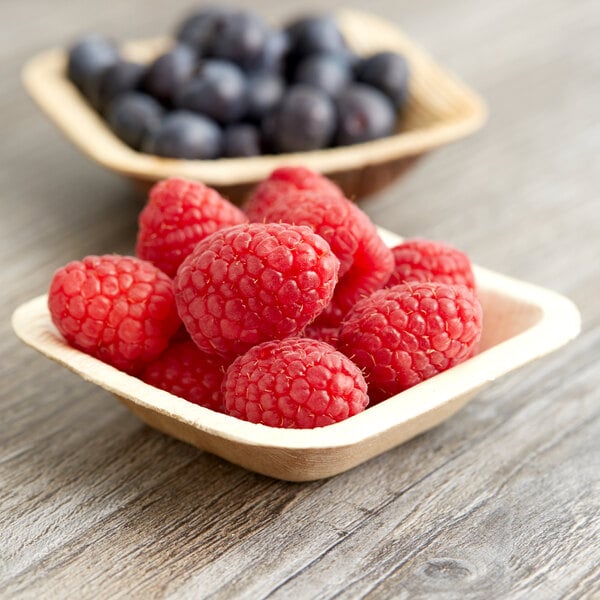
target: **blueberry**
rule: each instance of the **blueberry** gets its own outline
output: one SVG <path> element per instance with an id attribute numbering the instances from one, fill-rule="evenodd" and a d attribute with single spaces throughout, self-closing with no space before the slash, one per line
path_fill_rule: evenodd
<path id="1" fill-rule="evenodd" d="M 177 98 L 177 105 L 182 108 L 201 113 L 224 124 L 230 123 L 239 119 L 245 111 L 246 103 L 246 80 L 244 74 L 239 67 L 228 61 L 213 59 L 202 62 L 198 75 L 183 87 Z"/>
<path id="2" fill-rule="evenodd" d="M 357 80 L 377 88 L 388 96 L 392 101 L 397 109 L 400 109 L 405 103 L 408 93 L 409 69 L 407 62 L 403 56 L 397 53 L 391 52 L 380 52 L 369 57 L 360 62 L 357 68 Z"/>
<path id="3" fill-rule="evenodd" d="M 92 94 L 91 100 L 94 107 L 103 112 L 107 109 L 111 102 L 119 95 L 129 91 L 133 91 L 139 88 L 146 69 L 144 65 L 137 63 L 123 60 L 119 60 L 102 71 L 98 78 Z"/>
<path id="4" fill-rule="evenodd" d="M 98 34 L 90 34 L 79 41 L 68 51 L 67 76 L 83 93 L 87 98 L 91 95 L 95 81 L 102 71 L 117 61 L 119 57 L 118 51 L 113 42 L 105 37 Z"/>
<path id="5" fill-rule="evenodd" d="M 349 84 L 352 78 L 352 74 L 350 66 L 346 60 L 341 56 L 337 54 L 314 54 L 300 61 L 295 73 L 294 80 L 299 83 L 303 83 L 315 86 L 330 96 L 335 97 Z"/>
<path id="6" fill-rule="evenodd" d="M 274 114 L 274 141 L 279 152 L 298 152 L 314 150 L 328 146 L 331 141 L 335 128 L 336 119 L 335 106 L 328 96 L 316 88 L 302 84 L 296 84 L 288 89 L 280 105 Z"/>
<path id="7" fill-rule="evenodd" d="M 263 154 L 277 154 L 279 151 L 277 141 L 277 115 L 275 112 L 271 112 L 261 121 L 260 125 L 261 147 Z"/>
<path id="8" fill-rule="evenodd" d="M 338 127 L 335 138 L 336 145 L 349 145 L 369 141 L 390 135 L 394 132 L 396 121 L 396 114 L 393 105 L 387 96 L 375 88 L 362 84 L 353 84 L 346 89 L 337 100 L 338 118 Z"/>
<path id="9" fill-rule="evenodd" d="M 288 58 L 289 66 L 292 72 L 301 59 L 312 54 L 329 53 L 333 54 L 346 52 L 347 48 L 344 38 L 335 20 L 331 15 L 320 16 L 303 18 L 289 25 L 286 30 L 290 38 L 290 46 Z"/>
<path id="10" fill-rule="evenodd" d="M 148 95 L 136 92 L 127 92 L 116 98 L 109 106 L 107 112 L 107 120 L 111 128 L 118 137 L 134 149 L 139 149 L 144 138 L 159 127 L 164 111 L 162 107 L 158 102 Z"/>
<path id="11" fill-rule="evenodd" d="M 187 17 L 179 26 L 176 32 L 176 39 L 194 49 L 198 57 L 202 57 L 206 55 L 215 38 L 219 33 L 225 20 L 231 12 L 229 9 L 218 6 L 207 6 Z"/>
<path id="12" fill-rule="evenodd" d="M 259 121 L 276 107 L 282 99 L 285 89 L 285 81 L 278 75 L 271 72 L 257 72 L 249 74 L 247 81 L 247 85 L 246 100 L 247 104 L 246 111 L 246 119 Z"/>
<path id="13" fill-rule="evenodd" d="M 350 48 L 346 48 L 340 55 L 345 61 L 348 64 L 352 74 L 354 75 L 362 59 L 354 50 Z"/>
<path id="14" fill-rule="evenodd" d="M 255 61 L 250 67 L 257 71 L 268 71 L 278 73 L 283 73 L 285 66 L 285 57 L 288 51 L 290 42 L 287 32 L 278 29 L 276 30 L 269 30 L 262 51 Z"/>
<path id="15" fill-rule="evenodd" d="M 187 46 L 179 44 L 168 52 L 160 56 L 150 65 L 144 78 L 142 86 L 145 91 L 167 106 L 172 104 L 175 95 L 180 88 L 192 78 L 196 67 L 196 59 L 194 51 Z"/>
<path id="16" fill-rule="evenodd" d="M 260 134 L 258 128 L 251 124 L 242 123 L 230 125 L 223 131 L 223 157 L 246 157 L 261 155 L 261 145 Z"/>
<path id="17" fill-rule="evenodd" d="M 158 129 L 150 133 L 143 142 L 143 151 L 165 157 L 189 159 L 211 159 L 216 158 L 221 154 L 222 132 L 218 125 L 211 119 L 188 111 L 176 110 L 167 114 L 162 121 Z"/>
<path id="18" fill-rule="evenodd" d="M 210 49 L 211 56 L 233 61 L 243 68 L 249 68 L 256 63 L 263 51 L 267 38 L 268 29 L 260 17 L 250 12 L 240 11 L 227 15 L 223 20 L 220 30 L 213 40 Z"/>

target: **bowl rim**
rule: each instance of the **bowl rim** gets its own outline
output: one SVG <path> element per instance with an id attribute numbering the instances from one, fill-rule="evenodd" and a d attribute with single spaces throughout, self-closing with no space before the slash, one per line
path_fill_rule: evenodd
<path id="1" fill-rule="evenodd" d="M 65 75 L 66 50 L 57 48 L 48 49 L 32 57 L 22 69 L 22 81 L 29 94 L 57 127 L 87 156 L 111 170 L 142 180 L 154 180 L 172 176 L 199 179 L 209 185 L 237 185 L 252 183 L 265 177 L 277 167 L 285 165 L 302 165 L 326 174 L 357 169 L 406 157 L 415 156 L 468 135 L 482 126 L 488 114 L 483 99 L 451 73 L 441 67 L 394 25 L 374 15 L 356 10 L 344 9 L 335 12 L 343 30 L 376 30 L 378 43 L 383 47 L 404 52 L 413 72 L 411 86 L 418 86 L 430 95 L 432 82 L 452 97 L 459 108 L 449 106 L 436 98 L 444 117 L 428 126 L 400 132 L 388 137 L 365 143 L 316 151 L 244 158 L 221 158 L 213 160 L 188 160 L 158 157 L 138 152 L 130 148 L 114 135 L 104 121 L 91 107 Z M 142 58 L 168 44 L 167 37 L 123 43 L 124 53 Z"/>
<path id="2" fill-rule="evenodd" d="M 101 361 L 67 345 L 53 325 L 47 307 L 47 295 L 41 295 L 19 306 L 12 315 L 12 325 L 16 334 L 23 342 L 92 383 L 142 408 L 167 416 L 206 434 L 236 443 L 264 449 L 317 451 L 354 446 L 374 438 L 394 428 L 418 419 L 427 420 L 428 416 L 463 394 L 477 391 L 487 384 L 535 359 L 554 351 L 578 335 L 581 329 L 581 316 L 574 302 L 556 292 L 479 267 L 474 266 L 477 283 L 481 289 L 499 292 L 536 310 L 536 322 L 519 333 L 481 352 L 464 363 L 456 366 L 339 423 L 312 429 L 281 429 L 247 422 L 191 403 L 170 393 L 156 388 Z M 398 243 L 402 238 L 380 228 L 380 232 L 388 244 Z"/>

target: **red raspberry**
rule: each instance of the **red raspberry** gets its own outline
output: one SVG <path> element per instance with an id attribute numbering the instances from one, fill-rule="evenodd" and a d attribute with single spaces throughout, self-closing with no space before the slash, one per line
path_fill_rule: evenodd
<path id="1" fill-rule="evenodd" d="M 363 239 L 354 258 L 353 266 L 340 281 L 334 292 L 334 296 L 331 302 L 317 321 L 317 324 L 339 326 L 343 318 L 356 303 L 384 286 L 388 279 L 394 265 L 393 255 L 390 250 L 381 239 L 377 231 L 365 214 L 365 220 L 371 228 L 370 234 Z"/>
<path id="2" fill-rule="evenodd" d="M 364 410 L 368 403 L 366 383 L 360 370 L 349 359 L 326 343 L 305 338 L 288 338 L 282 341 L 266 342 L 252 348 L 244 355 L 236 359 L 228 369 L 222 387 L 225 410 L 229 415 L 249 421 L 274 427 L 291 428 L 309 428 L 325 426 L 343 420 Z"/>
<path id="3" fill-rule="evenodd" d="M 74 261 L 56 271 L 51 282 L 48 299 L 49 310 L 54 324 L 69 344 L 125 372 L 135 374 L 146 364 L 156 358 L 167 346 L 170 339 L 181 325 L 177 314 L 171 279 L 150 263 L 133 257 L 110 255 L 100 256 L 89 256 L 80 261 Z"/>
<path id="4" fill-rule="evenodd" d="M 471 290 L 462 285 L 452 286 L 437 282 L 413 282 L 378 291 L 358 303 L 345 318 L 342 325 L 338 347 L 360 367 L 364 370 L 369 387 L 370 402 L 376 402 L 402 391 L 467 359 L 480 338 L 482 323 L 482 312 L 481 305 Z"/>
<path id="5" fill-rule="evenodd" d="M 171 178 L 158 183 L 151 189 L 148 202 L 140 214 L 136 250 L 137 256 L 153 263 L 168 275 L 174 277 L 178 267 L 199 241 L 214 232 L 225 227 L 246 222 L 247 218 L 242 211 L 219 195 L 217 191 L 199 182 L 175 178 Z"/>
<path id="6" fill-rule="evenodd" d="M 306 327 L 303 335 L 308 338 L 328 343 L 335 348 L 339 340 L 340 327 L 336 326 L 328 326 L 313 322 Z"/>
<path id="7" fill-rule="evenodd" d="M 266 180 L 259 184 L 251 196 L 246 207 L 246 212 L 251 221 L 268 222 L 283 222 L 309 226 L 327 241 L 340 261 L 340 281 L 335 291 L 332 305 L 327 311 L 327 318 L 323 317 L 329 324 L 336 325 L 347 311 L 362 297 L 380 288 L 386 283 L 393 268 L 393 258 L 391 252 L 385 245 L 367 215 L 342 195 L 341 191 L 329 180 L 304 168 L 289 167 L 277 170 Z"/>
<path id="8" fill-rule="evenodd" d="M 280 222 L 308 226 L 327 241 L 340 262 L 340 278 L 350 269 L 357 251 L 362 233 L 351 203 L 341 195 L 335 195 L 308 190 L 289 190 L 282 195 L 253 195 L 246 207 L 246 213 L 252 222 Z"/>
<path id="9" fill-rule="evenodd" d="M 449 284 L 463 284 L 475 292 L 475 280 L 470 260 L 467 255 L 450 245 L 444 243 L 421 239 L 412 239 L 404 242 L 392 248 L 395 262 L 395 266 L 386 287 L 390 287 L 404 282 L 415 281 L 437 281 Z"/>
<path id="10" fill-rule="evenodd" d="M 201 350 L 227 357 L 233 357 L 244 352 L 257 343 L 299 334 L 324 308 L 331 299 L 337 279 L 339 263 L 326 241 L 307 227 L 271 223 L 267 224 L 251 223 L 228 228 L 214 233 L 200 242 L 182 264 L 174 281 L 178 311 L 191 337 Z"/>
<path id="11" fill-rule="evenodd" d="M 200 351 L 194 343 L 188 338 L 188 340 L 171 344 L 158 358 L 144 368 L 140 376 L 143 381 L 201 406 L 220 412 L 224 412 L 221 393 L 221 386 L 227 364 L 221 359 L 215 356 L 210 356 Z"/>
<path id="12" fill-rule="evenodd" d="M 319 194 L 344 196 L 341 189 L 330 180 L 322 175 L 304 167 L 295 166 L 279 167 L 273 171 L 268 178 L 259 183 L 252 193 L 252 198 L 269 204 L 274 200 L 278 199 L 290 192 L 303 191 L 309 191 L 318 192 Z"/>

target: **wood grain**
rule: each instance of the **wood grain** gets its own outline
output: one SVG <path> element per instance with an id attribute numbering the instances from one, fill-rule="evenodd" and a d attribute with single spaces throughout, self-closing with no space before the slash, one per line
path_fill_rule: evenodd
<path id="1" fill-rule="evenodd" d="M 0 281 L 5 297 L 0 309 L 0 444 L 0 597 L 5 598 L 465 598 L 597 598 L 600 594 L 600 429 L 599 425 L 600 275 L 600 210 L 598 206 L 600 140 L 597 101 L 600 92 L 599 19 L 597 1 L 509 0 L 501 3 L 379 0 L 368 7 L 394 22 L 483 95 L 490 106 L 490 122 L 480 134 L 430 155 L 397 186 L 363 205 L 376 222 L 407 236 L 420 235 L 443 239 L 462 247 L 481 265 L 554 289 L 574 299 L 583 314 L 584 333 L 567 348 L 496 383 L 445 424 L 339 477 L 308 484 L 283 483 L 247 472 L 144 427 L 109 395 L 24 347 L 10 331 L 9 316 L 18 304 L 45 291 L 54 268 L 89 253 L 132 251 L 140 202 L 127 183 L 85 160 L 62 138 L 27 99 L 18 78 L 25 60 L 44 47 L 70 42 L 80 31 L 97 28 L 122 39 L 158 35 L 189 3 L 133 0 L 127 3 L 79 3 L 6 0 L 3 4 L 4 30 L 0 40 L 5 78 L 0 96 L 1 144 Z M 321 5 L 316 1 L 271 4 L 263 0 L 252 4 L 275 18 Z"/>

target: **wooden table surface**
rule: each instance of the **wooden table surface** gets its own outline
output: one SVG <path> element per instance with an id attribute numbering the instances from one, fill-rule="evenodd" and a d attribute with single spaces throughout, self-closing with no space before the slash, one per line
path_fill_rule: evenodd
<path id="1" fill-rule="evenodd" d="M 556 290 L 577 302 L 583 317 L 583 334 L 567 347 L 498 381 L 447 423 L 338 477 L 306 484 L 285 483 L 251 473 L 145 427 L 109 395 L 22 345 L 10 331 L 10 314 L 20 303 L 45 291 L 55 268 L 90 253 L 132 253 L 140 202 L 128 183 L 84 159 L 25 96 L 18 74 L 26 58 L 47 46 L 67 44 L 82 31 L 97 29 L 121 39 L 154 35 L 174 25 L 189 1 L 71 2 L 67 0 L 3 0 L 0 174 L 1 305 L 0 456 L 0 594 L 1 598 L 528 598 L 600 598 L 600 429 L 599 425 L 600 257 L 600 114 L 599 6 L 596 0 L 420 1 L 373 0 L 367 8 L 396 22 L 487 99 L 491 116 L 486 127 L 475 136 L 435 152 L 392 188 L 363 205 L 374 221 L 404 235 L 443 239 L 462 247 L 479 264 Z M 278 3 L 262 0 L 252 4 L 276 19 L 323 6 L 318 1 Z"/>

